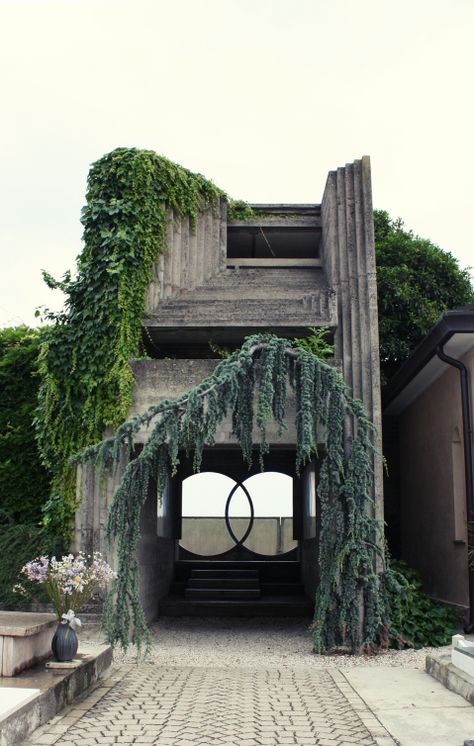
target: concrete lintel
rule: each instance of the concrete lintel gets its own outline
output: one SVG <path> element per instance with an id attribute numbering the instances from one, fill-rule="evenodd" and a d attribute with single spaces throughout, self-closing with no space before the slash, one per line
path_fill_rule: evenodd
<path id="1" fill-rule="evenodd" d="M 274 268 L 285 267 L 283 268 L 302 267 L 318 268 L 322 266 L 322 260 L 318 258 L 240 258 L 227 258 L 227 268 L 235 267 Z"/>
<path id="2" fill-rule="evenodd" d="M 235 219 L 228 222 L 229 229 L 238 228 L 258 228 L 262 227 L 283 228 L 317 228 L 321 227 L 321 219 L 319 215 L 308 214 L 304 215 L 294 215 L 288 214 L 287 216 L 269 213 L 267 216 L 260 216 L 246 220 Z"/>

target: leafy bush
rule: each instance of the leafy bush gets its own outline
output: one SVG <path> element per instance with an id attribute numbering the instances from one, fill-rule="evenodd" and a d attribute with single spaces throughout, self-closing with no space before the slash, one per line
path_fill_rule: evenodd
<path id="1" fill-rule="evenodd" d="M 388 593 L 391 612 L 390 630 L 392 638 L 392 646 L 401 648 L 405 647 L 418 648 L 428 646 L 436 647 L 449 644 L 454 633 L 458 622 L 456 611 L 435 602 L 422 590 L 422 585 L 418 572 L 403 562 L 391 560 L 388 576 Z"/>
<path id="2" fill-rule="evenodd" d="M 400 219 L 394 221 L 384 210 L 375 210 L 374 217 L 378 298 L 381 372 L 383 382 L 387 382 L 420 342 L 444 311 L 471 303 L 474 299 L 474 290 L 468 270 L 461 269 L 456 258 L 427 239 L 421 238 L 406 228 Z"/>
<path id="3" fill-rule="evenodd" d="M 334 355 L 334 345 L 328 341 L 331 333 L 329 329 L 325 327 L 310 327 L 309 330 L 311 333 L 305 337 L 299 338 L 294 338 L 292 341 L 294 346 L 299 347 L 315 355 L 319 358 L 324 360 L 332 358 Z"/>
<path id="4" fill-rule="evenodd" d="M 42 464 L 35 439 L 34 420 L 39 385 L 38 370 L 38 355 L 42 336 L 38 331 L 24 326 L 0 329 L 0 484 L 1 508 L 20 524 L 33 524 L 40 521 L 42 508 L 49 495 L 49 476 Z"/>
<path id="5" fill-rule="evenodd" d="M 44 531 L 40 526 L 33 524 L 17 524 L 7 513 L 0 511 L 0 555 L 2 559 L 0 563 L 0 607 L 5 608 L 23 608 L 29 603 L 29 598 L 14 592 L 13 587 L 20 579 L 20 570 L 26 562 L 41 551 L 44 539 Z"/>

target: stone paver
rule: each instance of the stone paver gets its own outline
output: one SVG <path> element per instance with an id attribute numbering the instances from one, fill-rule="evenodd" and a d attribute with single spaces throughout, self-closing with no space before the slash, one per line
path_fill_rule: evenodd
<path id="1" fill-rule="evenodd" d="M 68 708 L 58 717 L 35 732 L 27 742 L 31 746 L 54 744 L 61 746 L 87 746 L 94 744 L 125 744 L 169 746 L 337 746 L 373 746 L 395 744 L 393 740 L 354 692 L 347 691 L 347 683 L 337 670 L 295 668 L 271 669 L 184 667 L 165 667 L 143 663 L 135 666 L 123 666 L 113 679 L 104 682 L 81 702 Z"/>

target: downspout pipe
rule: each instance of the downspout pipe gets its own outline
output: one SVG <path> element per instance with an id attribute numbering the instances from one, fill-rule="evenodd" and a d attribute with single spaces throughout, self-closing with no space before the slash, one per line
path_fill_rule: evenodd
<path id="1" fill-rule="evenodd" d="M 474 528 L 474 486 L 473 463 L 472 427 L 471 420 L 470 397 L 468 371 L 463 362 L 446 354 L 442 345 L 438 345 L 435 352 L 442 361 L 458 369 L 460 375 L 463 433 L 466 497 L 467 517 L 471 530 L 468 530 L 468 549 L 472 548 L 471 532 Z M 465 629 L 468 634 L 474 630 L 474 568 L 468 566 L 469 580 L 469 623 Z"/>

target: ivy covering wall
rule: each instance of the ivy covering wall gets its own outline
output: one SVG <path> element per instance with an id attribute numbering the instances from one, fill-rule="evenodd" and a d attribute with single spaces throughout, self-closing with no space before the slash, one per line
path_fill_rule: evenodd
<path id="1" fill-rule="evenodd" d="M 125 419 L 130 405 L 133 379 L 128 360 L 140 354 L 146 288 L 150 282 L 154 260 L 165 250 L 166 210 L 171 209 L 179 216 L 189 216 L 192 224 L 199 210 L 212 206 L 222 192 L 199 174 L 194 174 L 151 151 L 119 148 L 94 163 L 89 174 L 85 208 L 82 213 L 84 248 L 78 259 L 76 279 L 66 275 L 60 282 L 45 274 L 49 287 L 62 289 L 66 295 L 65 312 L 58 315 L 48 314 L 54 323 L 45 331 L 40 361 L 41 380 L 37 432 L 38 441 L 44 462 L 53 475 L 52 498 L 46 520 L 57 531 L 68 534 L 76 504 L 75 494 L 76 484 L 75 468 L 70 463 L 71 456 L 101 438 L 107 426 L 116 427 Z"/>

